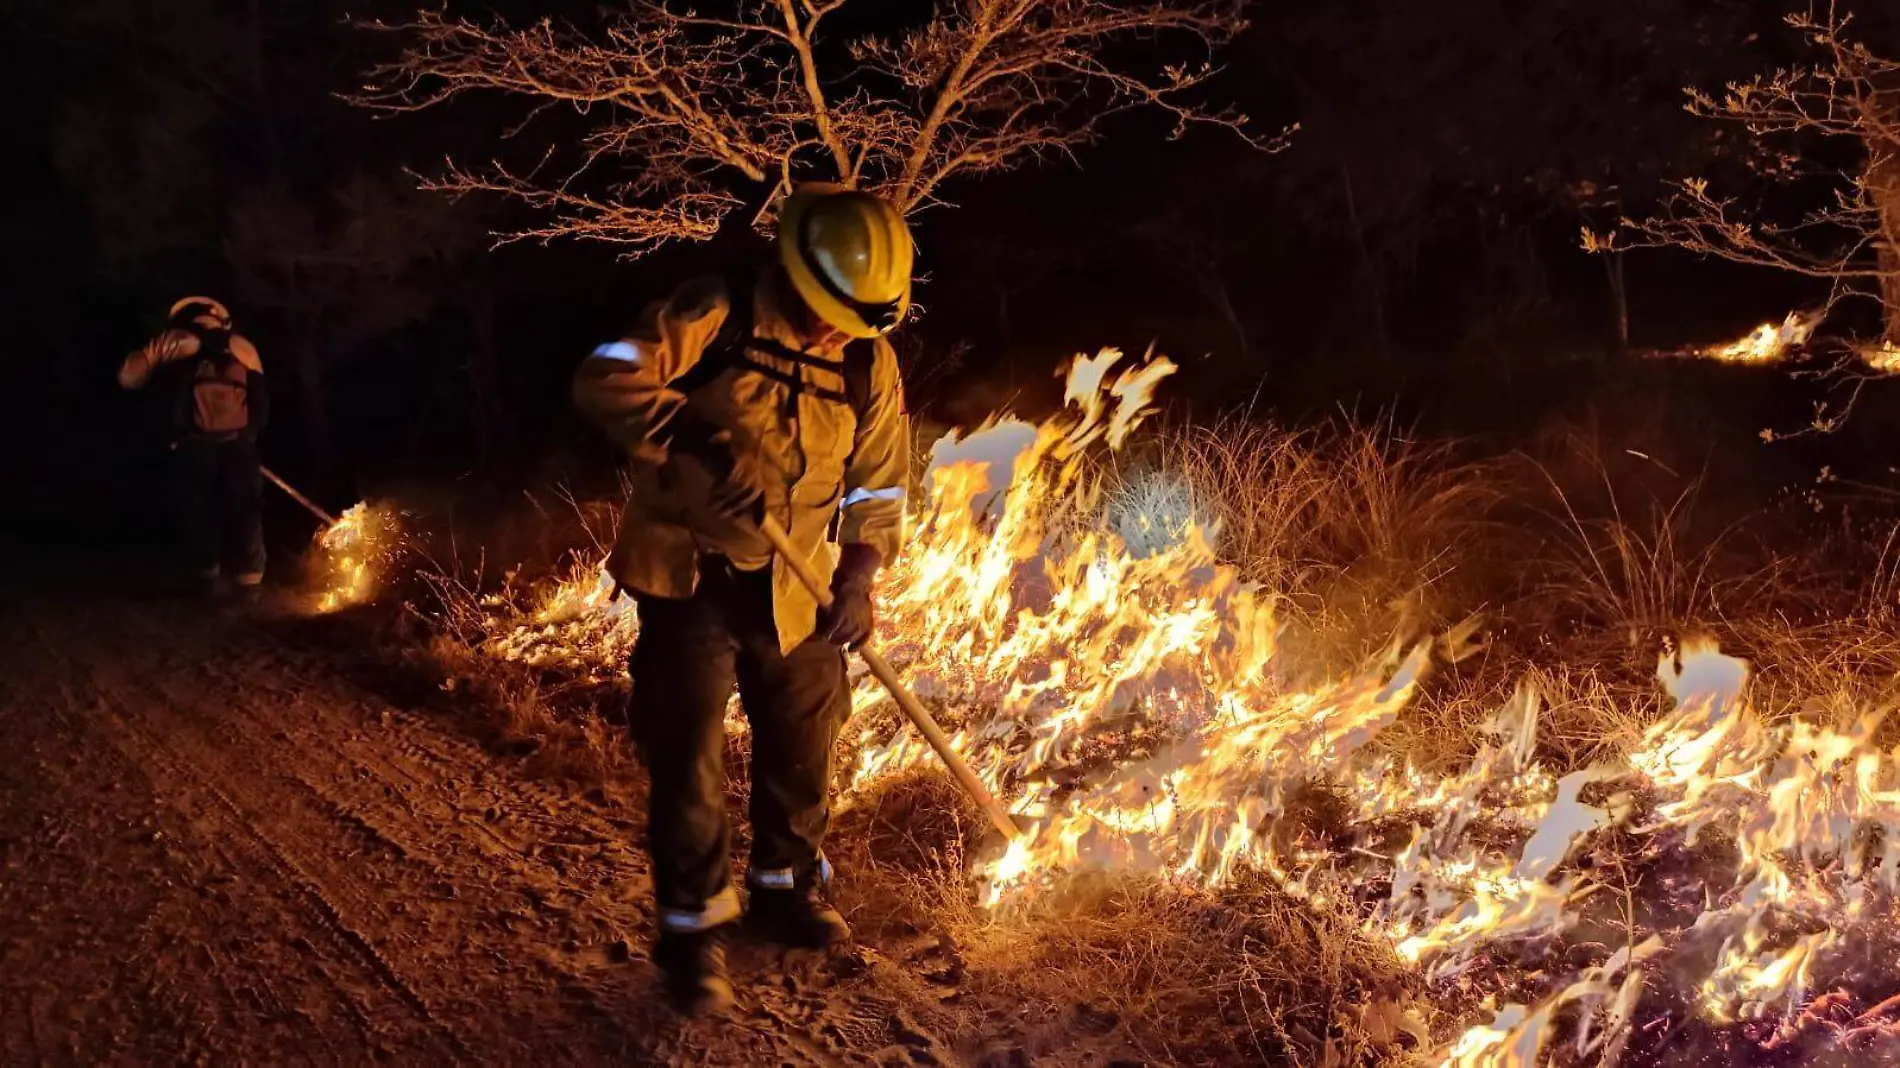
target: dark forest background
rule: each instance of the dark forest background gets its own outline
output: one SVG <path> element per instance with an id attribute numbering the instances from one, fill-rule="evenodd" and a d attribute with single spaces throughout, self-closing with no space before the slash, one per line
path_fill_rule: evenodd
<path id="1" fill-rule="evenodd" d="M 1130 115 L 1078 159 L 946 190 L 958 204 L 919 217 L 923 311 L 903 343 L 912 409 L 948 423 L 1049 400 L 1055 366 L 1073 351 L 1155 344 L 1185 365 L 1170 402 L 1201 414 L 1239 406 L 1294 423 L 1346 412 L 1389 416 L 1407 428 L 1516 447 L 1560 419 L 1649 419 L 1746 451 L 1763 424 L 1808 402 L 1782 377 L 1711 368 L 1659 370 L 1624 353 L 1721 339 L 1825 296 L 1799 281 L 1666 252 L 1587 255 L 1579 231 L 1653 208 L 1669 179 L 1702 174 L 1747 198 L 1758 192 L 1739 134 L 1684 113 L 1683 86 L 1712 86 L 1799 59 L 1801 42 L 1781 25 L 1787 1 L 1723 0 L 1261 0 L 1212 90 L 1240 104 L 1264 130 L 1299 124 L 1285 151 L 1268 156 L 1215 129 L 1172 141 L 1167 123 Z M 604 467 L 602 449 L 568 416 L 565 384 L 576 360 L 684 274 L 716 264 L 727 250 L 673 246 L 636 261 L 588 244 L 493 244 L 518 207 L 418 193 L 406 168 L 525 149 L 499 140 L 507 115 L 475 106 L 379 119 L 340 100 L 388 41 L 354 28 L 352 18 L 403 15 L 403 5 L 284 0 L 3 0 L 0 21 L 9 184 L 5 455 L 9 526 L 69 542 L 140 537 L 155 529 L 160 475 L 151 404 L 115 389 L 112 371 L 182 294 L 221 297 L 262 352 L 279 411 L 266 442 L 268 463 L 335 507 L 391 487 L 452 484 L 506 494 Z M 1833 444 L 1885 472 L 1878 410 Z M 590 3 L 488 5 L 589 20 Z M 1790 472 L 1814 458 L 1797 450 L 1766 464 Z"/>

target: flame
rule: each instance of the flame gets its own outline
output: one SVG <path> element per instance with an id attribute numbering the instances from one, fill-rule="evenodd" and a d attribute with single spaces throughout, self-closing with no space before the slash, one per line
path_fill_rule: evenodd
<path id="1" fill-rule="evenodd" d="M 1900 373 L 1900 346 L 1893 341 L 1885 339 L 1862 346 L 1857 349 L 1857 354 L 1869 369 L 1879 374 L 1891 374 Z"/>
<path id="2" fill-rule="evenodd" d="M 576 565 L 569 573 L 558 579 L 526 610 L 523 619 L 498 611 L 486 629 L 494 635 L 479 645 L 482 652 L 500 659 L 542 668 L 564 668 L 598 679 L 610 678 L 623 671 L 638 629 L 632 601 L 599 561 Z M 490 601 L 491 609 L 513 608 L 498 596 Z"/>
<path id="3" fill-rule="evenodd" d="M 998 916 L 1085 868 L 1144 872 L 1193 894 L 1247 871 L 1263 874 L 1310 908 L 1352 921 L 1434 985 L 1520 996 L 1439 1049 L 1440 1063 L 1465 1067 L 1543 1064 L 1555 1042 L 1612 1063 L 1629 1037 L 1651 957 L 1672 954 L 1671 978 L 1713 1024 L 1797 1012 L 1852 938 L 1900 893 L 1900 752 L 1874 743 L 1885 710 L 1860 711 L 1848 722 L 1765 721 L 1750 702 L 1750 665 L 1695 637 L 1660 660 L 1657 677 L 1669 704 L 1628 755 L 1559 775 L 1537 762 L 1541 696 L 1525 686 L 1489 719 L 1469 763 L 1450 772 L 1418 769 L 1380 743 L 1431 671 L 1430 643 L 1396 643 L 1355 671 L 1317 679 L 1288 660 L 1276 592 L 1241 581 L 1188 510 L 1181 533 L 1134 551 L 1116 536 L 1094 450 L 1118 448 L 1140 424 L 1173 364 L 1155 356 L 1127 367 L 1113 349 L 1071 365 L 1065 412 L 1037 426 L 1007 419 L 934 448 L 908 548 L 885 577 L 880 647 L 942 720 L 957 750 L 1027 829 L 975 872 Z M 1733 844 L 1693 921 L 1629 931 L 1630 944 L 1594 966 L 1547 973 L 1531 993 L 1498 962 L 1551 945 L 1580 923 L 1603 869 L 1581 861 L 1614 833 L 1661 851 L 1690 849 L 1705 835 Z M 590 563 L 495 621 L 484 650 L 500 658 L 618 673 L 636 625 L 610 582 Z M 867 677 L 854 690 L 844 804 L 897 774 L 937 759 Z M 1340 826 L 1320 845 L 1299 835 L 1298 798 L 1316 788 L 1338 803 Z M 1792 316 L 1777 339 L 1811 328 Z"/>
<path id="4" fill-rule="evenodd" d="M 1818 323 L 1817 317 L 1799 312 L 1790 312 L 1780 324 L 1772 322 L 1763 323 L 1743 337 L 1722 345 L 1694 350 L 1693 354 L 1722 362 L 1750 365 L 1765 365 L 1779 362 L 1788 357 L 1811 337 Z"/>
<path id="5" fill-rule="evenodd" d="M 326 613 L 367 601 L 375 594 L 382 572 L 398 548 L 400 537 L 395 515 L 362 501 L 346 510 L 336 522 L 318 533 L 316 539 L 318 550 L 316 569 L 321 591 L 318 596 L 317 611 Z"/>

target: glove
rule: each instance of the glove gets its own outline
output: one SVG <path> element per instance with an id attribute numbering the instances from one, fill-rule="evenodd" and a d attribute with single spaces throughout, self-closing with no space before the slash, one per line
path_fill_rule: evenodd
<path id="1" fill-rule="evenodd" d="M 844 545 L 831 585 L 833 604 L 819 619 L 819 630 L 830 643 L 856 649 L 872 636 L 875 626 L 873 597 L 876 575 L 882 561 L 880 552 L 869 545 L 854 543 Z"/>

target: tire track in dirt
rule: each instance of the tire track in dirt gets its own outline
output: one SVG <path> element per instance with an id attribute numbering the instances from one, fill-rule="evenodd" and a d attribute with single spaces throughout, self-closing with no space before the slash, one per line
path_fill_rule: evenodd
<path id="1" fill-rule="evenodd" d="M 432 762 L 436 773 L 474 774 L 488 797 L 502 802 L 486 810 L 484 820 L 463 822 L 502 843 L 504 860 L 545 881 L 525 892 L 537 896 L 551 886 L 570 898 L 576 912 L 593 918 L 593 926 L 621 934 L 619 945 L 636 956 L 652 930 L 644 904 L 646 890 L 644 856 L 618 847 L 636 829 L 630 822 L 596 815 L 561 791 L 544 783 L 510 779 L 497 790 L 482 782 L 489 757 L 466 739 L 444 735 L 428 720 L 403 710 L 379 710 L 384 729 L 373 736 L 374 745 L 359 743 L 346 727 L 320 732 L 321 738 L 350 749 L 352 758 L 378 763 L 401 755 Z M 754 947 L 737 953 L 735 963 L 771 974 L 771 980 L 749 992 L 758 1003 L 743 1033 L 756 1033 L 783 1061 L 810 1063 L 883 1063 L 893 1056 L 905 1063 L 954 1063 L 946 1044 L 923 1023 L 873 991 L 887 991 L 898 975 L 873 952 L 831 963 L 804 955 L 790 978 L 779 978 L 781 957 Z M 550 896 L 535 897 L 541 912 L 566 911 Z M 569 955 L 552 958 L 568 979 L 575 978 Z M 574 863 L 560 859 L 575 852 L 592 854 Z M 279 673 L 295 678 L 298 669 L 286 663 Z M 329 701 L 322 707 L 334 713 L 343 702 Z M 836 963 L 838 975 L 820 965 Z M 935 998 L 924 996 L 920 1003 L 933 1006 Z M 627 883 L 633 875 L 640 877 L 636 888 Z"/>
<path id="2" fill-rule="evenodd" d="M 294 725 L 285 733 L 304 756 L 320 751 L 360 774 L 347 780 L 310 774 L 305 760 L 291 773 L 316 806 L 375 845 L 385 845 L 441 888 L 490 885 L 497 899 L 512 902 L 500 910 L 501 922 L 483 922 L 479 909 L 456 908 L 459 896 L 444 904 L 461 927 L 445 936 L 440 908 L 433 931 L 438 940 L 466 946 L 464 953 L 484 955 L 517 968 L 526 964 L 545 985 L 558 988 L 597 1017 L 608 1011 L 587 970 L 571 966 L 571 956 L 546 951 L 521 960 L 517 925 L 534 921 L 535 944 L 603 945 L 620 939 L 645 916 L 624 895 L 580 893 L 565 883 L 572 868 L 549 849 L 593 848 L 595 882 L 608 891 L 644 871 L 624 849 L 609 857 L 607 847 L 617 845 L 612 834 L 583 828 L 584 842 L 542 841 L 563 824 L 532 807 L 532 798 L 488 780 L 479 750 L 465 750 L 463 764 L 443 757 L 439 748 L 416 736 L 426 730 L 418 719 L 383 711 L 384 728 L 360 739 L 343 730 L 302 730 Z M 436 796 L 431 791 L 399 788 L 395 776 L 420 784 L 439 783 L 449 771 L 472 781 L 459 796 Z M 427 753 L 431 767 L 402 767 L 401 759 Z M 623 981 L 612 984 L 623 1000 L 642 996 Z M 330 715 L 335 706 L 326 702 L 320 715 Z"/>
<path id="3" fill-rule="evenodd" d="M 190 958 L 190 981 L 167 988 L 164 967 L 148 966 L 136 991 L 105 975 L 101 1016 L 81 1028 L 159 1031 L 168 1012 L 193 1034 L 168 1036 L 160 1059 L 340 1063 L 370 1059 L 663 1064 L 955 1064 L 940 1015 L 893 994 L 907 985 L 875 951 L 824 959 L 744 947 L 735 955 L 743 1010 L 729 1021 L 682 1023 L 655 1003 L 643 949 L 652 930 L 637 815 L 582 803 L 564 788 L 523 780 L 467 737 L 350 683 L 329 654 L 297 648 L 265 626 L 198 616 L 179 606 L 16 606 L 0 614 L 0 635 L 27 639 L 32 651 L 0 683 L 7 698 L 64 710 L 65 727 L 47 732 L 48 747 L 100 754 L 93 777 L 137 779 L 143 804 L 162 814 L 171 836 L 168 860 L 102 842 L 103 868 L 152 869 L 178 893 L 211 899 L 218 922 L 246 929 L 236 938 L 172 907 L 143 918 L 140 937 L 175 947 L 160 963 Z M 14 1062 L 13 1030 L 44 1030 L 42 1016 L 0 1006 L 0 1061 Z M 51 814 L 83 783 L 30 782 Z M 61 1063 L 115 1059 L 87 1056 L 39 1037 L 39 1059 Z M 74 874 L 66 886 L 12 894 L 82 897 L 94 891 Z M 0 863 L 18 835 L 0 815 Z M 8 920 L 0 915 L 0 965 L 8 961 Z M 130 1005 L 156 989 L 148 1012 Z"/>
<path id="4" fill-rule="evenodd" d="M 203 769 L 203 777 L 231 787 L 211 791 L 281 864 L 307 885 L 315 905 L 418 1015 L 443 1033 L 448 1049 L 468 1050 L 465 1028 L 486 1048 L 533 1049 L 582 1039 L 587 1029 L 546 996 L 551 985 L 522 970 L 520 934 L 484 921 L 508 895 L 504 881 L 439 857 L 467 855 L 467 844 L 425 833 L 435 826 L 457 827 L 462 818 L 430 820 L 402 807 L 368 801 L 401 795 L 393 783 L 361 764 L 337 763 L 323 731 L 304 724 L 326 722 L 321 690 L 291 702 L 248 700 L 202 664 L 185 671 L 154 675 L 134 697 L 129 685 L 149 667 L 137 657 L 88 658 L 83 669 L 122 705 L 128 732 L 145 720 L 178 756 L 177 763 Z M 506 1035 L 508 1023 L 554 1025 L 555 1034 Z M 511 870 L 488 850 L 473 858 L 500 873 Z M 612 1042 L 598 1053 L 620 1052 L 625 1042 Z M 487 971 L 469 966 L 470 960 L 493 964 Z"/>
<path id="5" fill-rule="evenodd" d="M 403 1046 L 416 1045 L 390 999 L 405 1008 L 433 1033 L 418 1052 L 467 1057 L 468 1047 L 450 1030 L 442 1026 L 426 1004 L 365 936 L 343 917 L 321 883 L 296 863 L 224 789 L 219 789 L 212 771 L 183 751 L 177 735 L 162 737 L 149 700 L 112 666 L 88 657 L 73 657 L 61 664 L 77 681 L 97 736 L 96 740 L 114 749 L 123 765 L 139 769 L 152 784 L 160 802 L 180 813 L 201 837 L 213 841 L 230 870 L 250 879 L 263 872 L 296 905 L 299 915 L 291 927 L 302 932 L 289 943 L 292 949 L 309 952 L 317 970 L 346 1001 L 374 1050 L 386 1034 L 404 1036 Z M 59 646 L 42 633 L 47 649 L 57 655 Z M 365 975 L 375 992 L 363 991 Z"/>
<path id="6" fill-rule="evenodd" d="M 331 1020 L 368 1017 L 363 999 L 353 992 L 364 979 L 330 963 L 289 974 L 269 946 L 321 934 L 297 909 L 285 907 L 286 888 L 250 867 L 249 878 L 234 880 L 228 874 L 242 865 L 224 842 L 198 840 L 208 810 L 191 798 L 167 797 L 143 760 L 129 760 L 100 728 L 101 714 L 60 657 L 47 658 L 22 671 L 22 651 L 37 652 L 32 633 L 2 618 L 9 663 L 0 675 L 8 684 L 0 708 L 10 745 L 0 766 L 0 836 L 13 842 L 0 883 L 0 1060 L 9 1063 L 133 1063 L 268 1059 L 272 1050 L 296 1049 L 303 1063 L 360 1063 L 377 1045 L 367 1026 L 332 1028 Z M 12 819 L 37 822 L 48 831 L 23 842 L 9 834 Z"/>

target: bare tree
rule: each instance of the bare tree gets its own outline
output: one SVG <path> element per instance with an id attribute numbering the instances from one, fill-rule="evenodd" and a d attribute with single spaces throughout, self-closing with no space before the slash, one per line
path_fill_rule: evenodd
<path id="1" fill-rule="evenodd" d="M 850 0 L 737 0 L 718 15 L 704 15 L 663 0 L 635 0 L 592 37 L 548 19 L 523 28 L 423 11 L 407 24 L 374 26 L 402 36 L 401 56 L 375 69 L 356 102 L 392 112 L 425 109 L 480 90 L 510 94 L 531 104 L 530 121 L 549 110 L 567 110 L 586 128 L 571 155 L 551 148 L 531 170 L 453 160 L 428 186 L 447 193 L 500 192 L 541 209 L 542 221 L 512 238 L 574 236 L 622 244 L 639 253 L 668 240 L 709 238 L 741 200 L 733 189 L 822 178 L 886 194 L 907 213 L 933 201 L 947 181 L 1065 154 L 1096 137 L 1104 118 L 1133 108 L 1155 109 L 1173 117 L 1176 133 L 1201 123 L 1244 133 L 1245 116 L 1199 102 L 1214 52 L 1242 29 L 1241 0 L 944 0 L 928 18 L 895 38 L 830 31 L 878 6 Z M 1128 68 L 1129 47 L 1163 40 L 1170 54 L 1196 54 L 1194 65 L 1158 62 L 1147 72 Z"/>
<path id="2" fill-rule="evenodd" d="M 1790 16 L 1786 22 L 1823 53 L 1820 65 L 1785 69 L 1729 85 L 1721 97 L 1691 88 L 1688 109 L 1697 115 L 1742 126 L 1760 142 L 1792 136 L 1797 143 L 1766 157 L 1768 177 L 1792 181 L 1819 177 L 1829 187 L 1820 205 L 1789 221 L 1777 222 L 1757 217 L 1713 193 L 1704 179 L 1683 180 L 1657 216 L 1638 222 L 1625 219 L 1620 233 L 1604 236 L 1586 233 L 1586 245 L 1598 251 L 1643 245 L 1677 247 L 1742 263 L 1778 269 L 1830 282 L 1836 296 L 1879 299 L 1884 313 L 1884 344 L 1900 349 L 1900 60 L 1881 56 L 1851 35 L 1851 17 L 1830 3 L 1825 11 Z M 1817 145 L 1831 162 L 1814 166 L 1800 154 L 1803 138 L 1836 144 L 1846 151 Z"/>

